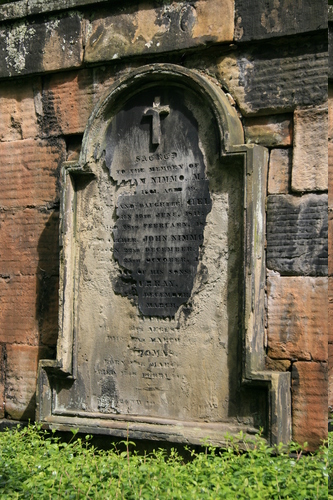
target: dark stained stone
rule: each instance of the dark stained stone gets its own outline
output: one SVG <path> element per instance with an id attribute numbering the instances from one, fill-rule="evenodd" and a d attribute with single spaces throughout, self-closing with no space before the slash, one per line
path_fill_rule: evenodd
<path id="1" fill-rule="evenodd" d="M 238 58 L 239 73 L 239 84 L 244 87 L 246 104 L 255 112 L 263 109 L 274 110 L 280 110 L 293 109 L 297 106 L 317 105 L 327 100 L 327 42 L 321 38 L 315 39 L 305 39 L 301 42 L 284 44 L 268 44 L 264 47 L 258 47 L 244 57 Z"/>
<path id="2" fill-rule="evenodd" d="M 235 39 L 243 41 L 255 40 L 316 31 L 327 27 L 327 5 L 325 1 L 321 0 L 286 0 L 278 2 L 274 0 L 236 0 L 235 5 L 236 12 L 235 15 Z"/>
<path id="3" fill-rule="evenodd" d="M 32 21 L 22 21 L 13 25 L 4 25 L 0 26 L 0 78 L 12 76 L 19 76 L 34 73 L 52 71 L 67 68 L 77 67 L 81 64 L 83 55 L 81 31 L 81 16 L 76 13 L 72 15 L 60 16 L 56 19 Z"/>
<path id="4" fill-rule="evenodd" d="M 183 104 L 183 93 L 173 89 L 171 93 L 162 88 L 146 91 L 132 99 L 123 111 L 119 112 L 109 131 L 108 148 L 106 152 L 106 162 L 110 167 L 111 176 L 119 186 L 126 184 L 135 188 L 120 195 L 117 201 L 117 222 L 113 231 L 114 243 L 114 256 L 123 270 L 121 276 L 114 285 L 115 291 L 138 301 L 139 310 L 143 315 L 162 317 L 173 317 L 182 304 L 190 298 L 199 261 L 199 249 L 203 243 L 206 218 L 211 209 L 211 202 L 203 155 L 199 147 L 198 124 L 189 110 Z M 128 160 L 133 144 L 137 148 L 134 166 Z"/>
<path id="5" fill-rule="evenodd" d="M 327 259 L 328 255 L 328 244 L 327 239 L 328 229 L 327 194 L 318 195 L 310 194 L 299 198 L 289 195 L 274 195 L 268 196 L 267 207 L 267 267 L 284 275 L 326 276 L 328 271 Z"/>
<path id="6" fill-rule="evenodd" d="M 328 57 L 328 77 L 331 79 L 333 79 L 333 22 L 330 22 L 329 24 L 328 37 L 328 41 L 329 45 L 328 52 L 329 56 Z"/>

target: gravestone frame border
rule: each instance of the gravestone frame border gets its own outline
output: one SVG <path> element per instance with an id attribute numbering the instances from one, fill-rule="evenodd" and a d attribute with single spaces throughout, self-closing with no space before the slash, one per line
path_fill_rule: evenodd
<path id="1" fill-rule="evenodd" d="M 75 329 L 74 322 L 75 282 L 74 245 L 76 188 L 74 179 L 85 175 L 88 181 L 94 177 L 93 167 L 97 153 L 96 145 L 105 132 L 107 125 L 106 115 L 112 109 L 118 109 L 122 102 L 135 94 L 140 88 L 162 82 L 167 78 L 191 89 L 203 97 L 215 116 L 219 135 L 221 157 L 233 155 L 243 156 L 244 202 L 243 238 L 244 276 L 242 319 L 242 384 L 267 387 L 268 402 L 268 440 L 273 444 L 291 440 L 291 408 L 290 373 L 265 370 L 264 326 L 266 269 L 265 262 L 265 212 L 268 151 L 259 145 L 245 145 L 241 121 L 225 94 L 213 79 L 196 71 L 171 64 L 152 64 L 137 69 L 118 80 L 100 101 L 91 115 L 84 135 L 79 162 L 65 162 L 61 169 L 60 240 L 59 328 L 56 360 L 40 360 L 38 369 L 36 419 L 46 427 L 64 431 L 70 428 L 79 428 L 80 432 L 143 439 L 201 444 L 203 436 L 207 435 L 213 444 L 223 446 L 224 440 L 222 434 L 239 432 L 230 425 L 223 426 L 216 424 L 205 427 L 205 423 L 194 422 L 190 425 L 177 421 L 160 422 L 155 419 L 125 418 L 128 416 L 100 415 L 93 417 L 82 414 L 60 416 L 54 410 L 54 388 L 56 380 L 68 381 L 75 379 Z"/>

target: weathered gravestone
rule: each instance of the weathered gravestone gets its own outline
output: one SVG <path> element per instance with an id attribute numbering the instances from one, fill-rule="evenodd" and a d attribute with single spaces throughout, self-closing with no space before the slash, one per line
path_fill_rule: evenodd
<path id="1" fill-rule="evenodd" d="M 129 432 L 131 437 L 197 443 L 209 438 L 214 444 L 223 444 L 225 432 L 255 433 L 261 426 L 272 441 L 287 440 L 290 432 L 289 373 L 264 372 L 263 324 L 265 271 L 263 235 L 267 154 L 262 147 L 243 145 L 242 127 L 235 111 L 217 85 L 199 74 L 176 66 L 158 64 L 141 68 L 116 84 L 96 108 L 86 128 L 79 164 L 66 163 L 63 168 L 61 243 L 59 338 L 56 361 L 42 361 L 40 365 L 37 418 L 48 425 L 62 429 L 74 426 L 86 431 L 122 436 Z"/>

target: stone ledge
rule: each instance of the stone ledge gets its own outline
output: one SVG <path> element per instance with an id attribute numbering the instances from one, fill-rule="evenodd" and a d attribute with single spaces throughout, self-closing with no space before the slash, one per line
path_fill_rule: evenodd
<path id="1" fill-rule="evenodd" d="M 83 58 L 82 23 L 82 15 L 76 12 L 60 16 L 56 19 L 40 20 L 23 20 L 12 25 L 0 25 L 0 78 L 5 78 L 72 68 L 81 66 Z"/>
<path id="2" fill-rule="evenodd" d="M 115 3 L 115 0 L 47 0 L 49 1 L 41 0 L 20 0 L 6 3 L 0 6 L 0 21 L 4 21 L 23 18 L 32 15 L 40 14 L 75 8 L 81 6 L 104 3 Z"/>
<path id="3" fill-rule="evenodd" d="M 271 0 L 235 0 L 236 11 L 235 22 L 235 40 L 244 41 L 263 39 L 315 31 L 327 28 L 327 6 L 323 1 L 313 0 L 305 0 L 282 2 Z"/>

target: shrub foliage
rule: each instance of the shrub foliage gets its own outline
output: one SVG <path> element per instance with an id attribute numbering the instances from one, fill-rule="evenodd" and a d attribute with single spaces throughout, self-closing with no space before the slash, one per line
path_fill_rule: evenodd
<path id="1" fill-rule="evenodd" d="M 222 451 L 208 446 L 204 452 L 191 452 L 191 459 L 186 461 L 174 450 L 169 453 L 161 449 L 147 455 L 130 451 L 135 445 L 127 440 L 119 451 L 116 447 L 108 451 L 96 449 L 89 441 L 89 436 L 83 439 L 73 434 L 73 440 L 67 443 L 31 424 L 26 428 L 18 428 L 0 433 L 0 499 L 7 499 L 121 499 L 259 499 L 327 499 L 329 476 L 333 463 L 333 455 L 326 442 L 315 454 L 309 455 L 303 453 L 300 446 L 292 443 L 287 447 L 270 448 L 259 436 L 247 442 L 242 435 L 235 439 L 230 438 L 228 448 Z M 328 497 L 333 499 L 332 490 Z M 328 440 L 332 441 L 333 433 Z"/>

